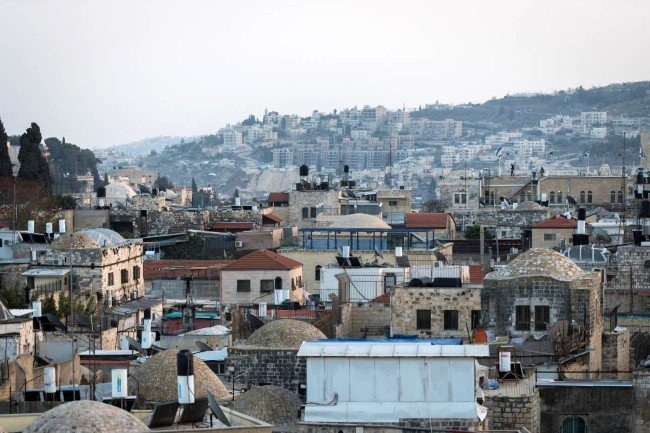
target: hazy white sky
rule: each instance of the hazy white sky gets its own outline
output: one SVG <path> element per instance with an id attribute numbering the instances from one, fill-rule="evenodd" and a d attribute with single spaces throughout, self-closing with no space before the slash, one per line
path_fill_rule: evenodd
<path id="1" fill-rule="evenodd" d="M 0 115 L 9 133 L 22 132 L 32 120 L 38 122 L 45 136 L 65 136 L 67 140 L 85 147 L 112 145 L 158 135 L 195 135 L 213 133 L 226 123 L 234 123 L 251 113 L 261 116 L 265 107 L 285 113 L 309 114 L 313 109 L 329 110 L 367 104 L 396 108 L 435 102 L 476 102 L 519 91 L 541 91 L 650 79 L 650 2 L 645 0 L 473 1 L 408 0 L 336 1 L 232 0 L 180 1 L 0 0 Z"/>

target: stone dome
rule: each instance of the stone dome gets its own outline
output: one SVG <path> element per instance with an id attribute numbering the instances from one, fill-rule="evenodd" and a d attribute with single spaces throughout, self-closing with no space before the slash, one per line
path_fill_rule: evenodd
<path id="1" fill-rule="evenodd" d="M 303 341 L 315 339 L 322 339 L 326 337 L 319 329 L 308 323 L 292 319 L 279 319 L 268 323 L 255 331 L 246 341 L 246 345 L 281 349 L 284 348 L 299 349 Z"/>
<path id="2" fill-rule="evenodd" d="M 23 432 L 28 433 L 89 433 L 144 432 L 151 431 L 145 424 L 129 412 L 105 403 L 88 400 L 83 400 L 65 403 L 42 414 L 32 421 Z"/>
<path id="3" fill-rule="evenodd" d="M 379 217 L 362 213 L 357 213 L 353 214 L 340 216 L 331 225 L 332 228 L 364 228 L 389 229 L 392 227 L 387 224 Z"/>
<path id="4" fill-rule="evenodd" d="M 295 422 L 300 418 L 301 402 L 301 398 L 296 394 L 286 389 L 277 386 L 269 385 L 254 388 L 239 396 L 235 401 L 233 408 L 236 411 L 263 421 L 276 426 Z"/>
<path id="5" fill-rule="evenodd" d="M 520 211 L 542 210 L 543 208 L 541 205 L 533 201 L 526 201 L 520 204 L 519 204 L 515 210 Z"/>
<path id="6" fill-rule="evenodd" d="M 80 232 L 68 233 L 63 234 L 51 243 L 51 248 L 57 250 L 81 249 L 84 248 L 100 248 L 99 243 L 90 236 Z"/>
<path id="7" fill-rule="evenodd" d="M 179 349 L 168 349 L 157 354 L 152 357 L 134 371 L 133 376 L 135 380 L 129 383 L 130 389 L 139 392 L 138 398 L 148 402 L 157 402 L 173 400 L 177 399 L 177 369 L 176 362 Z M 194 356 L 195 398 L 207 397 L 209 391 L 217 400 L 228 398 L 229 392 L 214 372 L 198 357 Z"/>
<path id="8" fill-rule="evenodd" d="M 557 280 L 564 281 L 586 278 L 587 274 L 572 261 L 560 253 L 554 250 L 539 248 L 533 248 L 523 253 L 510 262 L 506 267 L 500 270 L 490 273 L 485 276 L 485 280 L 499 280 L 532 277 L 545 277 Z"/>

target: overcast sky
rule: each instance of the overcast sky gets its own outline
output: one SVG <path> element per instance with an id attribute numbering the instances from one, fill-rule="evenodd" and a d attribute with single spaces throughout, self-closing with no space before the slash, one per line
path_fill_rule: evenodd
<path id="1" fill-rule="evenodd" d="M 545 91 L 650 79 L 650 2 L 645 0 L 475 1 L 448 0 L 336 1 L 231 0 L 179 1 L 0 0 L 0 116 L 10 134 L 22 132 L 32 120 L 40 124 L 44 136 L 61 136 L 84 147 L 113 145 L 158 135 L 196 135 L 213 133 L 227 123 L 235 123 L 251 113 L 261 117 L 265 108 L 304 115 L 318 110 L 382 104 L 390 108 L 411 107 L 434 102 L 478 102 L 507 93 Z"/>

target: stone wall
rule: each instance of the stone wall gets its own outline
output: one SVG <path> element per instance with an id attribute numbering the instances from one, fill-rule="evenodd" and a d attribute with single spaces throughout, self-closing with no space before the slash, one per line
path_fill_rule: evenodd
<path id="1" fill-rule="evenodd" d="M 340 210 L 339 201 L 339 191 L 335 190 L 312 190 L 308 191 L 289 191 L 289 209 L 286 224 L 290 226 L 307 227 L 311 227 L 315 225 L 316 218 L 303 218 L 302 209 L 306 207 L 309 208 L 316 208 L 320 210 L 326 210 L 329 212 L 337 212 Z"/>
<path id="2" fill-rule="evenodd" d="M 619 312 L 624 313 L 646 313 L 650 312 L 650 302 L 645 302 L 650 299 L 647 295 L 647 289 L 650 285 L 650 248 L 632 245 L 627 245 L 618 248 L 617 261 L 617 269 L 614 278 L 607 285 L 605 305 L 608 310 L 620 304 Z M 633 295 L 629 296 L 632 289 Z"/>
<path id="3" fill-rule="evenodd" d="M 579 416 L 585 421 L 588 433 L 632 432 L 631 427 L 634 423 L 634 405 L 635 389 L 631 387 L 624 387 L 600 386 L 596 382 L 589 387 L 570 387 L 566 386 L 544 387 L 539 388 L 539 393 L 541 400 L 541 414 L 540 433 L 556 433 L 561 431 L 562 425 L 568 417 Z M 650 413 L 647 409 L 649 405 L 645 402 L 641 404 L 646 408 L 646 413 Z M 650 430 L 640 430 L 645 432 Z"/>
<path id="4" fill-rule="evenodd" d="M 603 333 L 602 338 L 602 371 L 628 371 L 630 362 L 630 335 L 629 331 L 617 333 L 613 332 Z"/>
<path id="5" fill-rule="evenodd" d="M 275 385 L 298 393 L 301 384 L 306 384 L 306 358 L 297 356 L 297 349 L 275 349 L 240 346 L 228 348 L 228 357 L 226 362 L 227 380 L 232 381 L 232 373 L 227 370 L 231 366 L 235 368 L 236 381 L 243 383 L 252 382 L 253 385 Z"/>
<path id="6" fill-rule="evenodd" d="M 634 371 L 633 377 L 634 389 L 634 404 L 633 408 L 634 414 L 634 418 L 633 433 L 650 433 L 650 369 L 640 369 Z"/>
<path id="7" fill-rule="evenodd" d="M 525 426 L 531 433 L 540 433 L 540 408 L 541 404 L 538 390 L 533 389 L 532 395 L 527 395 L 514 397 L 508 396 L 493 396 L 485 398 L 485 405 L 488 409 L 488 425 L 491 430 L 515 430 Z"/>
<path id="8" fill-rule="evenodd" d="M 336 327 L 336 338 L 362 338 L 366 336 L 384 336 L 383 330 L 385 326 L 390 325 L 391 317 L 391 311 L 390 306 L 366 304 L 361 305 L 353 304 L 344 304 L 341 308 L 341 324 Z"/>
<path id="9" fill-rule="evenodd" d="M 391 334 L 420 334 L 424 337 L 429 336 L 442 336 L 467 337 L 467 330 L 472 328 L 471 311 L 481 311 L 481 290 L 465 288 L 424 288 L 398 287 L 393 290 L 391 301 Z M 431 310 L 431 328 L 427 330 L 417 330 L 417 310 Z M 458 310 L 458 329 L 444 329 L 444 310 Z"/>

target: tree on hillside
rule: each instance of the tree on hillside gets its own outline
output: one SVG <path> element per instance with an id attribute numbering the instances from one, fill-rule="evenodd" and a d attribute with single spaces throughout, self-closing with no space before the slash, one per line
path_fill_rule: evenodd
<path id="1" fill-rule="evenodd" d="M 12 176 L 12 166 L 8 151 L 6 144 L 8 137 L 1 119 L 0 120 L 0 177 Z"/>
<path id="2" fill-rule="evenodd" d="M 42 137 L 40 129 L 36 123 L 32 123 L 30 128 L 20 137 L 20 143 L 21 147 L 19 153 L 18 158 L 21 165 L 18 175 L 21 179 L 35 181 L 41 183 L 44 188 L 44 192 L 48 194 L 51 192 L 52 184 L 52 180 L 48 162 L 42 154 L 40 150 L 40 144 Z"/>
<path id="3" fill-rule="evenodd" d="M 170 190 L 174 188 L 174 186 L 167 176 L 161 176 L 159 177 L 158 177 L 155 183 L 155 186 L 159 188 L 159 189 Z"/>

